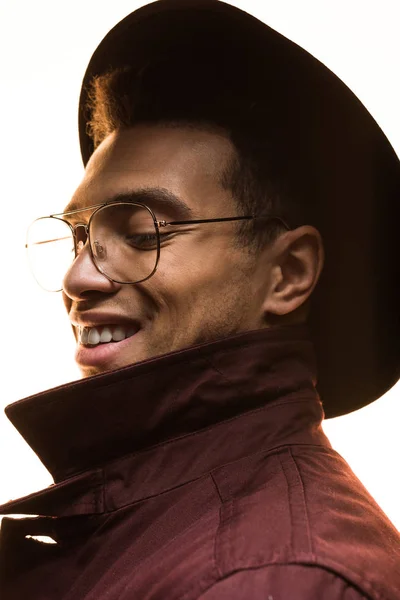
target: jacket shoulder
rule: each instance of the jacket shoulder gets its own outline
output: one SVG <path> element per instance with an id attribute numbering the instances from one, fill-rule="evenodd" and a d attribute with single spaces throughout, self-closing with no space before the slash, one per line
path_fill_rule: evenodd
<path id="1" fill-rule="evenodd" d="M 267 454 L 260 453 L 219 469 L 214 476 L 222 501 L 220 521 L 216 544 L 216 558 L 221 578 L 238 571 L 274 565 L 298 565 L 319 567 L 334 573 L 365 593 L 366 597 L 399 599 L 400 595 L 400 538 L 396 530 L 342 458 L 330 448 L 311 446 L 287 446 Z"/>

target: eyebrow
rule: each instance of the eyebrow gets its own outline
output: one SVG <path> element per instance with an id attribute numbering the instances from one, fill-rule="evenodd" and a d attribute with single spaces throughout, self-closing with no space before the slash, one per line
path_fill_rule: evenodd
<path id="1" fill-rule="evenodd" d="M 128 202 L 146 204 L 155 211 L 158 209 L 169 214 L 178 215 L 187 218 L 191 218 L 196 215 L 192 209 L 182 200 L 177 196 L 165 188 L 155 188 L 145 188 L 114 194 L 103 202 L 97 204 L 104 205 L 116 202 Z M 66 214 L 73 211 L 80 211 L 84 212 L 87 207 L 88 211 L 90 207 L 79 206 L 77 202 L 71 202 L 65 209 L 62 215 Z"/>

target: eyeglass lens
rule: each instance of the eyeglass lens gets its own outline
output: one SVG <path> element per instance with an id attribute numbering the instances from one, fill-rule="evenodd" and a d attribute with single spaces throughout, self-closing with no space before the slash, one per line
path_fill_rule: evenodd
<path id="1" fill-rule="evenodd" d="M 147 279 L 153 272 L 157 263 L 159 251 L 158 232 L 151 212 L 145 207 L 129 203 L 118 203 L 104 206 L 97 210 L 91 218 L 89 235 L 93 259 L 98 269 L 112 280 L 121 283 L 135 283 Z M 63 278 L 75 259 L 75 243 L 73 231 L 66 221 L 53 217 L 46 217 L 35 221 L 28 230 L 27 246 L 28 258 L 34 277 L 43 288 L 49 291 L 58 291 L 62 289 Z M 77 227 L 77 236 L 77 255 L 81 252 L 82 240 L 82 228 Z"/>

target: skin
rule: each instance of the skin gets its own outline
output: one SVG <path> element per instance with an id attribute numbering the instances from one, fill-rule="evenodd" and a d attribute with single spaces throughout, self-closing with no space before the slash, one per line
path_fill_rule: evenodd
<path id="1" fill-rule="evenodd" d="M 92 362 L 87 358 L 79 366 L 84 377 L 115 369 L 183 348 L 246 331 L 295 322 L 304 318 L 303 309 L 317 282 L 323 265 L 323 250 L 320 235 L 313 227 L 306 226 L 281 234 L 277 240 L 255 255 L 235 242 L 235 223 L 214 223 L 183 226 L 162 246 L 160 261 L 156 272 L 149 280 L 133 285 L 113 283 L 96 269 L 86 245 L 72 264 L 64 279 L 63 296 L 66 309 L 72 321 L 84 320 L 91 315 L 115 315 L 124 320 L 134 319 L 141 327 L 134 336 L 115 346 L 110 353 Z M 173 193 L 193 210 L 193 219 L 237 216 L 239 212 L 230 192 L 221 186 L 220 177 L 234 150 L 228 138 L 222 134 L 193 128 L 156 125 L 141 125 L 126 130 L 114 132 L 106 138 L 93 154 L 87 166 L 84 177 L 66 210 L 71 206 L 84 207 L 105 202 L 117 193 L 152 188 L 162 188 Z M 158 219 L 172 220 L 180 215 L 165 214 L 154 207 Z M 82 213 L 79 220 L 87 220 L 91 214 Z"/>

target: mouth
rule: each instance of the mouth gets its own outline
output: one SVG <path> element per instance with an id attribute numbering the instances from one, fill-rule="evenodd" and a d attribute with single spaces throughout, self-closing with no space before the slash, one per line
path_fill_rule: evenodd
<path id="1" fill-rule="evenodd" d="M 91 326 L 84 325 L 75 326 L 76 338 L 77 343 L 75 353 L 75 360 L 84 376 L 94 375 L 125 366 L 134 362 L 134 356 L 137 351 L 138 340 L 140 345 L 140 326 L 130 323 L 123 324 L 110 324 Z M 133 338 L 137 341 L 132 343 Z"/>
<path id="2" fill-rule="evenodd" d="M 77 340 L 79 344 L 88 347 L 95 347 L 101 345 L 117 343 L 129 338 L 133 336 L 138 330 L 131 326 L 115 325 L 111 325 L 98 326 L 94 327 L 82 326 L 77 327 Z"/>

